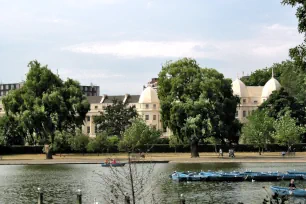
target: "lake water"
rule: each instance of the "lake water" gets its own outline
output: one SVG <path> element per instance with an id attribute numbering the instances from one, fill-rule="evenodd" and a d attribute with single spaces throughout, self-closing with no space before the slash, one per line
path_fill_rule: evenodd
<path id="1" fill-rule="evenodd" d="M 37 187 L 43 188 L 44 194 L 44 199 L 45 203 L 76 203 L 76 190 L 81 188 L 83 196 L 83 203 L 93 204 L 94 198 L 101 203 L 104 203 L 102 193 L 106 185 L 96 172 L 102 173 L 108 171 L 108 168 L 103 168 L 99 165 L 76 165 L 68 164 L 66 165 L 4 165 L 0 166 L 0 204 L 26 204 L 37 203 Z M 289 185 L 287 181 L 275 182 L 247 182 L 229 183 L 223 182 L 219 183 L 207 182 L 182 182 L 180 183 L 171 181 L 168 176 L 174 171 L 185 171 L 189 170 L 196 171 L 218 170 L 229 171 L 236 170 L 243 171 L 247 169 L 255 171 L 285 171 L 295 169 L 301 171 L 306 171 L 306 166 L 302 163 L 245 163 L 241 164 L 237 163 L 206 163 L 202 164 L 157 164 L 154 169 L 155 173 L 159 173 L 160 177 L 155 179 L 157 185 L 155 191 L 156 196 L 160 198 L 162 203 L 178 203 L 179 195 L 183 193 L 186 198 L 187 203 L 236 203 L 240 202 L 254 204 L 262 202 L 266 194 L 262 187 L 272 185 L 285 186 Z M 295 181 L 298 188 L 306 188 L 306 181 Z"/>

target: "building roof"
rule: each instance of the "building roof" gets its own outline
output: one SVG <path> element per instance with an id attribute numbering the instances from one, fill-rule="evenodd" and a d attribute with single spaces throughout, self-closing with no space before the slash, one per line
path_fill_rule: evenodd
<path id="1" fill-rule="evenodd" d="M 280 83 L 273 77 L 265 84 L 264 88 L 263 86 L 262 97 L 264 98 L 268 98 L 271 94 L 272 92 L 280 89 L 281 87 Z"/>
<path id="2" fill-rule="evenodd" d="M 87 96 L 87 98 L 90 104 L 95 103 L 100 103 L 100 102 L 102 98 L 102 96 Z"/>
<path id="3" fill-rule="evenodd" d="M 262 93 L 263 86 L 246 86 L 248 94 L 249 94 L 249 97 L 261 97 Z"/>
<path id="4" fill-rule="evenodd" d="M 112 103 L 115 98 L 122 101 L 125 99 L 126 95 L 116 95 L 112 96 L 104 95 L 105 98 L 103 102 L 102 103 Z M 87 96 L 87 98 L 90 104 L 95 103 L 101 103 L 101 101 L 103 97 L 104 96 Z M 138 103 L 140 95 L 128 95 L 127 98 L 126 103 Z"/>
<path id="5" fill-rule="evenodd" d="M 151 87 L 149 86 L 145 88 L 142 92 L 139 99 L 139 103 L 159 103 L 159 98 L 158 100 L 157 92 Z"/>
<path id="6" fill-rule="evenodd" d="M 248 97 L 248 93 L 247 89 L 245 85 L 241 80 L 237 78 L 236 80 L 232 82 L 232 87 L 233 93 L 234 95 L 238 95 L 240 97 Z"/>

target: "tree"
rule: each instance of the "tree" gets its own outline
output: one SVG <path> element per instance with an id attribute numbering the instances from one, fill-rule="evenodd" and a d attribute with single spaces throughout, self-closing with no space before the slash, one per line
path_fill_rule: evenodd
<path id="1" fill-rule="evenodd" d="M 66 131 L 73 132 L 82 125 L 89 108 L 89 104 L 86 98 L 83 94 L 80 88 L 80 84 L 72 79 L 68 79 L 64 82 L 56 75 L 51 72 L 47 66 L 41 66 L 41 64 L 36 61 L 31 61 L 28 66 L 29 70 L 24 85 L 19 89 L 10 91 L 8 95 L 3 98 L 4 107 L 7 115 L 15 118 L 19 125 L 23 127 L 23 133 L 27 136 L 24 138 L 31 138 L 34 134 L 39 138 L 44 139 L 49 145 L 49 149 L 46 153 L 46 159 L 52 159 L 52 145 L 54 141 L 56 131 Z"/>
<path id="2" fill-rule="evenodd" d="M 242 129 L 242 133 L 241 142 L 249 144 L 252 144 L 259 148 L 259 153 L 261 156 L 261 152 L 266 145 L 267 143 L 272 142 L 272 138 L 271 135 L 274 130 L 273 125 L 274 119 L 271 117 L 269 117 L 267 112 L 263 110 L 256 110 L 247 118 L 248 122 L 244 125 Z"/>
<path id="3" fill-rule="evenodd" d="M 137 111 L 135 106 L 130 106 L 122 101 L 118 100 L 119 99 L 114 99 L 112 105 L 110 105 L 106 106 L 104 110 L 99 116 L 95 116 L 94 119 L 94 123 L 96 124 L 97 128 L 97 132 L 101 132 L 104 131 L 109 135 L 115 135 L 119 137 L 120 137 L 125 130 L 125 129 L 131 125 L 133 119 L 137 117 L 138 115 Z"/>
<path id="4" fill-rule="evenodd" d="M 300 126 L 296 124 L 296 119 L 295 119 L 290 116 L 289 110 L 286 114 L 274 122 L 274 127 L 275 131 L 273 134 L 274 139 L 279 143 L 288 147 L 288 151 L 292 145 L 300 142 L 301 141 L 300 136 L 306 132 L 306 130 L 305 126 Z"/>
<path id="5" fill-rule="evenodd" d="M 70 150 L 70 144 L 72 137 L 73 139 L 73 134 L 69 132 L 65 131 L 59 132 L 61 131 L 56 131 L 53 146 L 53 151 L 57 153 L 59 152 L 61 157 L 61 154 L 65 151 Z"/>
<path id="6" fill-rule="evenodd" d="M 145 148 L 146 150 L 148 144 L 153 144 L 157 141 L 161 134 L 161 132 L 160 131 L 150 127 L 146 125 L 146 123 L 141 119 L 135 119 L 130 127 L 126 129 L 121 140 L 119 144 L 120 149 L 124 149 L 133 152 L 135 152 L 135 150 L 145 151 Z"/>
<path id="7" fill-rule="evenodd" d="M 97 152 L 99 156 L 99 153 L 103 152 L 103 150 L 107 149 L 110 145 L 108 138 L 108 135 L 104 132 L 100 132 L 102 133 L 98 133 L 95 138 L 90 138 L 87 147 L 87 151 L 92 152 Z"/>
<path id="8" fill-rule="evenodd" d="M 83 153 L 83 156 L 86 151 L 87 147 L 87 146 L 89 142 L 89 138 L 88 136 L 83 134 L 81 131 L 82 130 L 77 130 L 76 133 L 77 134 L 73 137 L 72 137 L 70 141 L 71 149 L 82 153 Z"/>
<path id="9" fill-rule="evenodd" d="M 175 151 L 175 154 L 177 150 L 176 150 L 178 146 L 186 146 L 184 145 L 188 144 L 188 140 L 187 138 L 183 138 L 183 140 L 182 140 L 178 137 L 174 135 L 171 135 L 169 138 L 169 145 L 170 147 L 174 147 Z"/>
<path id="10" fill-rule="evenodd" d="M 1 117 L 0 118 L 0 135 L 2 141 L 2 145 L 9 145 L 7 146 L 14 145 L 24 145 L 24 138 L 25 134 L 23 133 L 23 129 L 20 125 L 16 120 L 15 118 L 10 116 L 5 115 Z"/>
<path id="11" fill-rule="evenodd" d="M 274 76 L 275 78 L 279 80 L 279 79 L 282 74 L 282 66 L 279 65 L 281 64 L 274 64 L 273 66 L 269 68 L 259 69 L 253 72 L 250 76 L 246 77 L 241 77 L 241 81 L 243 81 L 244 82 L 246 86 L 264 86 L 269 79 L 271 78 L 272 74 L 272 70 L 273 68 Z"/>
<path id="12" fill-rule="evenodd" d="M 275 91 L 270 95 L 270 97 L 258 108 L 261 110 L 266 110 L 269 116 L 275 118 L 273 119 L 278 119 L 279 117 L 285 115 L 286 111 L 290 111 L 291 117 L 297 119 L 297 124 L 300 125 L 305 125 L 306 123 L 306 116 L 304 104 L 299 103 L 294 97 L 290 96 L 288 92 L 286 92 L 284 88 L 279 89 L 281 90 Z"/>
<path id="13" fill-rule="evenodd" d="M 226 138 L 230 140 L 235 140 L 240 124 L 235 118 L 236 109 L 239 99 L 235 96 L 233 96 L 230 79 L 225 79 L 224 76 L 213 69 L 201 68 L 194 59 L 185 58 L 174 62 L 167 62 L 160 71 L 158 80 L 159 84 L 158 95 L 160 100 L 161 110 L 161 115 L 164 126 L 170 128 L 172 132 L 180 138 L 188 138 L 191 149 L 191 157 L 198 157 L 198 145 L 199 141 L 205 138 L 213 136 L 223 140 Z"/>

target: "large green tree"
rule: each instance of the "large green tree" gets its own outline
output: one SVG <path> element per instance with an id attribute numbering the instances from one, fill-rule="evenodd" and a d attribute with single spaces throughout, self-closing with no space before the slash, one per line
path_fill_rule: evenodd
<path id="1" fill-rule="evenodd" d="M 137 111 L 135 106 L 128 106 L 128 104 L 122 101 L 115 98 L 112 102 L 114 102 L 110 105 L 106 106 L 104 110 L 99 116 L 95 116 L 94 118 L 94 122 L 97 128 L 97 132 L 105 132 L 109 135 L 114 135 L 120 137 L 126 129 L 127 128 L 131 125 L 133 119 L 137 117 L 138 115 Z"/>
<path id="2" fill-rule="evenodd" d="M 161 135 L 160 131 L 148 126 L 142 119 L 135 119 L 130 127 L 126 129 L 121 140 L 119 144 L 120 149 L 123 149 L 128 151 L 135 152 L 136 150 L 145 152 L 148 151 L 149 145 L 155 144 L 158 139 Z"/>
<path id="3" fill-rule="evenodd" d="M 288 92 L 286 92 L 284 88 L 279 89 L 281 90 L 275 91 L 270 95 L 270 97 L 258 108 L 261 110 L 266 110 L 269 116 L 274 118 L 277 119 L 282 116 L 288 111 L 290 111 L 291 117 L 295 118 L 297 120 L 297 124 L 300 125 L 305 125 L 306 123 L 306 116 L 304 104 L 298 102 L 294 97 L 290 96 Z"/>
<path id="4" fill-rule="evenodd" d="M 225 79 L 223 75 L 219 73 L 214 69 L 202 68 L 198 65 L 196 61 L 192 59 L 185 58 L 174 62 L 167 62 L 162 68 L 159 74 L 159 81 L 158 95 L 160 100 L 162 121 L 165 127 L 169 127 L 174 134 L 183 140 L 185 137 L 189 139 L 192 157 L 198 157 L 198 145 L 199 141 L 205 138 L 213 136 L 222 139 L 235 140 L 240 127 L 239 123 L 235 118 L 236 107 L 239 100 L 236 96 L 233 96 L 230 79 Z"/>
<path id="5" fill-rule="evenodd" d="M 2 141 L 2 145 L 8 145 L 6 146 L 15 145 L 24 145 L 25 138 L 26 134 L 25 135 L 23 129 L 15 118 L 10 116 L 5 115 L 1 117 L 0 118 L 0 136 Z"/>
<path id="6" fill-rule="evenodd" d="M 278 143 L 285 145 L 289 148 L 294 144 L 298 143 L 301 141 L 300 136 L 306 132 L 306 130 L 305 126 L 301 126 L 296 124 L 296 119 L 295 119 L 290 116 L 290 112 L 287 112 L 287 113 L 274 122 L 274 127 L 275 131 L 273 134 L 273 136 Z"/>
<path id="7" fill-rule="evenodd" d="M 296 15 L 296 16 L 298 20 L 298 31 L 304 35 L 304 42 L 301 44 L 289 50 L 289 54 L 294 63 L 294 64 L 296 68 L 294 71 L 296 75 L 294 79 L 297 83 L 296 89 L 297 91 L 296 96 L 298 100 L 305 103 L 306 101 L 306 59 L 306 42 L 305 44 L 306 38 L 306 3 L 302 0 L 282 0 L 282 4 L 285 5 L 290 5 L 297 8 Z"/>
<path id="8" fill-rule="evenodd" d="M 274 140 L 271 136 L 274 130 L 273 126 L 274 118 L 270 117 L 269 117 L 267 112 L 263 110 L 256 110 L 247 118 L 248 122 L 243 126 L 242 131 L 242 135 L 240 139 L 242 143 L 248 144 L 252 144 L 257 147 L 259 148 L 259 153 L 260 155 L 262 150 L 263 150 L 267 143 L 270 143 Z"/>
<path id="9" fill-rule="evenodd" d="M 279 80 L 280 77 L 282 73 L 282 65 L 284 62 L 281 64 L 275 64 L 271 67 L 262 69 L 258 69 L 251 73 L 250 76 L 242 77 L 241 76 L 241 81 L 243 81 L 244 82 L 246 86 L 264 86 L 269 79 L 271 79 L 272 73 L 272 67 L 273 69 L 274 77 Z"/>
<path id="10" fill-rule="evenodd" d="M 74 131 L 82 125 L 89 108 L 89 104 L 86 97 L 83 94 L 77 81 L 70 79 L 63 81 L 46 66 L 42 66 L 38 61 L 31 61 L 28 65 L 29 69 L 23 86 L 17 90 L 10 91 L 8 95 L 3 98 L 3 102 L 6 113 L 9 117 L 14 117 L 23 128 L 24 132 L 28 137 L 32 137 L 34 135 L 38 138 L 44 139 L 49 145 L 49 150 L 46 155 L 48 159 L 52 158 L 52 145 L 54 141 L 56 131 Z"/>

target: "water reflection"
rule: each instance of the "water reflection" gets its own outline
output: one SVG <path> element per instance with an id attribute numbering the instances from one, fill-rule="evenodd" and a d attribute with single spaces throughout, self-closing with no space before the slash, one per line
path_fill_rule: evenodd
<path id="1" fill-rule="evenodd" d="M 84 203 L 93 203 L 94 198 L 101 202 L 103 201 L 101 194 L 105 187 L 101 179 L 94 171 L 107 171 L 107 168 L 103 168 L 99 165 L 53 165 L 5 166 L 0 166 L 0 204 L 23 203 L 37 203 L 37 187 L 44 189 L 44 197 L 45 203 L 75 203 L 77 189 L 82 189 Z M 284 163 L 243 163 L 219 163 L 201 164 L 192 163 L 188 164 L 160 164 L 156 165 L 154 174 L 159 175 L 161 172 L 161 176 L 154 181 L 158 186 L 154 194 L 160 197 L 163 203 L 174 203 L 178 202 L 180 194 L 184 194 L 188 203 L 236 203 L 240 202 L 249 203 L 262 203 L 265 193 L 262 187 L 272 185 L 285 186 L 289 185 L 287 181 L 275 182 L 239 182 L 235 183 L 197 182 L 184 182 L 180 183 L 171 181 L 168 176 L 174 171 L 185 171 L 189 170 L 194 171 L 221 170 L 226 171 L 250 169 L 254 171 L 283 171 L 295 169 L 301 171 L 306 171 L 305 165 L 301 163 L 292 164 Z M 295 181 L 298 188 L 306 188 L 306 181 Z"/>

